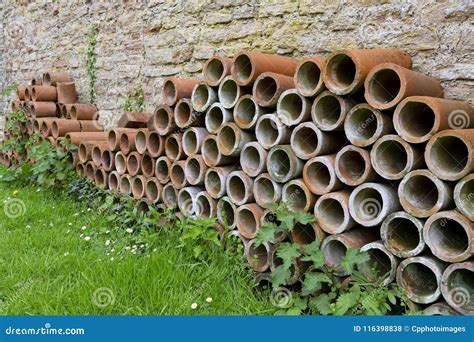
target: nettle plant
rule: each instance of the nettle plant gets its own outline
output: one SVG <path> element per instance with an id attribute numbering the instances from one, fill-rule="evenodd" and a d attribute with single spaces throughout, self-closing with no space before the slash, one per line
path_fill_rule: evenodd
<path id="1" fill-rule="evenodd" d="M 276 300 L 272 298 L 276 306 L 281 308 L 275 313 L 282 315 L 299 315 L 305 313 L 327 315 L 382 315 L 390 313 L 408 313 L 406 296 L 395 283 L 384 285 L 385 275 L 379 274 L 375 265 L 370 265 L 370 258 L 367 252 L 363 252 L 357 249 L 348 249 L 342 259 L 338 270 L 333 267 L 326 265 L 323 253 L 321 249 L 321 241 L 317 239 L 311 243 L 304 245 L 288 242 L 282 242 L 276 248 L 275 255 L 282 263 L 271 272 L 271 277 L 273 289 L 272 296 L 281 297 Z M 276 220 L 263 224 L 256 238 L 256 246 L 274 241 L 275 237 L 291 233 L 297 223 L 304 225 L 314 223 L 316 218 L 308 213 L 290 211 L 283 203 L 273 209 Z M 300 270 L 299 280 L 302 286 L 298 286 L 295 278 L 295 269 Z M 334 276 L 334 272 L 342 269 L 347 276 L 343 277 Z M 280 286 L 289 285 L 288 289 Z"/>

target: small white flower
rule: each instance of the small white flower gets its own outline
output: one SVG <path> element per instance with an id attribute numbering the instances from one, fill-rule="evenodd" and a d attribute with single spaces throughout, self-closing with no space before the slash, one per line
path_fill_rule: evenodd
<path id="1" fill-rule="evenodd" d="M 69 226 L 72 226 L 72 223 L 68 223 Z"/>
<path id="2" fill-rule="evenodd" d="M 113 261 L 114 261 L 114 257 L 111 257 L 110 260 Z"/>
<path id="3" fill-rule="evenodd" d="M 128 233 L 133 233 L 133 229 L 131 228 L 127 228 L 126 231 Z"/>
<path id="4" fill-rule="evenodd" d="M 85 236 L 84 239 L 86 241 L 88 241 L 92 238 L 89 236 Z"/>
<path id="5" fill-rule="evenodd" d="M 207 297 L 206 300 L 207 303 L 210 303 L 214 300 L 210 297 Z"/>
<path id="6" fill-rule="evenodd" d="M 55 206 L 52 206 L 52 209 L 55 209 Z"/>
<path id="7" fill-rule="evenodd" d="M 81 239 L 84 235 L 85 234 L 80 234 Z"/>
<path id="8" fill-rule="evenodd" d="M 142 244 L 141 243 L 140 248 L 144 248 L 145 246 L 146 245 Z"/>
<path id="9" fill-rule="evenodd" d="M 81 229 L 82 230 L 86 230 L 86 226 L 82 226 Z"/>
<path id="10" fill-rule="evenodd" d="M 112 250 L 111 248 L 111 252 L 115 252 L 115 251 L 114 247 Z"/>
<path id="11" fill-rule="evenodd" d="M 30 225 L 26 225 L 27 230 L 28 229 L 32 227 Z"/>
<path id="12" fill-rule="evenodd" d="M 79 213 L 76 213 L 72 216 L 77 216 L 75 217 L 79 216 Z"/>
<path id="13" fill-rule="evenodd" d="M 198 305 L 197 303 L 192 303 L 191 305 L 191 309 L 194 309 L 192 310 L 197 309 Z"/>
<path id="14" fill-rule="evenodd" d="M 154 247 L 153 252 L 156 252 L 157 250 L 157 248 L 155 248 Z"/>
<path id="15" fill-rule="evenodd" d="M 88 208 L 87 211 L 89 212 L 93 209 L 90 208 Z"/>
<path id="16" fill-rule="evenodd" d="M 70 233 L 70 230 L 67 230 L 66 233 Z"/>
<path id="17" fill-rule="evenodd" d="M 130 250 L 130 246 L 126 246 L 125 248 L 126 250 Z"/>
<path id="18" fill-rule="evenodd" d="M 110 230 L 106 230 L 105 233 L 108 234 L 110 233 Z"/>
<path id="19" fill-rule="evenodd" d="M 67 252 L 65 253 L 64 254 L 65 257 L 69 255 L 69 252 Z"/>
<path id="20" fill-rule="evenodd" d="M 36 192 L 40 192 L 41 190 L 39 187 L 36 191 Z"/>
<path id="21" fill-rule="evenodd" d="M 107 246 L 112 242 L 110 240 L 106 240 L 105 245 Z"/>

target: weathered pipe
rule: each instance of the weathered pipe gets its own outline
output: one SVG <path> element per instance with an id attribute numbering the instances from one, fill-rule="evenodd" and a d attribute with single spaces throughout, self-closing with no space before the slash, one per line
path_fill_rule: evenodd
<path id="1" fill-rule="evenodd" d="M 456 185 L 454 191 L 454 200 L 456 204 L 457 209 L 473 222 L 474 220 L 474 174 L 470 174 L 459 181 Z"/>
<path id="2" fill-rule="evenodd" d="M 95 173 L 96 169 L 96 166 L 92 163 L 94 162 L 90 161 L 85 164 L 85 173 L 86 177 L 92 180 L 94 180 Z"/>
<path id="3" fill-rule="evenodd" d="M 223 107 L 221 103 L 215 101 L 209 108 L 205 116 L 205 127 L 209 133 L 216 134 L 221 126 L 226 122 L 231 122 L 233 119 L 233 115 L 231 111 Z"/>
<path id="4" fill-rule="evenodd" d="M 32 102 L 30 106 L 31 110 L 32 117 L 35 118 L 56 117 L 57 117 L 58 110 L 57 106 L 55 102 Z"/>
<path id="5" fill-rule="evenodd" d="M 259 118 L 265 114 L 269 112 L 268 108 L 261 107 L 259 104 L 257 104 L 253 96 L 254 95 L 247 94 L 239 98 L 233 110 L 233 118 L 235 122 L 240 128 L 245 129 L 254 129 Z"/>
<path id="6" fill-rule="evenodd" d="M 401 209 L 400 203 L 396 191 L 391 187 L 387 185 L 376 183 L 365 183 L 355 188 L 352 192 L 349 199 L 349 211 L 353 219 L 360 224 L 368 227 L 380 224 L 386 216 Z"/>
<path id="7" fill-rule="evenodd" d="M 136 131 L 135 140 L 134 144 L 137 152 L 141 153 L 139 154 L 143 154 L 146 152 L 147 148 L 147 143 L 150 132 L 148 129 L 140 129 Z"/>
<path id="8" fill-rule="evenodd" d="M 179 100 L 174 109 L 174 118 L 177 126 L 181 128 L 185 128 L 193 126 L 198 127 L 203 126 L 205 121 L 205 116 L 203 113 L 193 110 L 192 104 L 190 99 L 184 98 Z"/>
<path id="9" fill-rule="evenodd" d="M 426 168 L 423 153 L 424 152 L 423 148 L 409 144 L 397 135 L 386 135 L 376 141 L 371 150 L 370 154 L 372 166 L 377 173 L 384 178 L 390 180 L 397 180 L 401 179 L 409 172 L 417 169 Z"/>
<path id="10" fill-rule="evenodd" d="M 22 85 L 19 85 L 16 90 L 16 93 L 18 100 L 23 101 L 25 100 L 25 94 L 26 86 Z"/>
<path id="11" fill-rule="evenodd" d="M 254 271 L 259 272 L 264 272 L 268 270 L 270 265 L 270 260 L 271 247 L 269 243 L 264 243 L 258 246 L 255 244 L 255 240 L 252 239 L 246 244 L 245 249 L 245 254 L 247 261 L 249 265 Z"/>
<path id="12" fill-rule="evenodd" d="M 91 158 L 95 166 L 100 167 L 102 166 L 102 158 L 103 150 L 104 152 L 107 148 L 107 144 L 106 143 L 102 143 L 98 142 L 100 143 L 94 143 L 92 146 L 91 154 Z"/>
<path id="13" fill-rule="evenodd" d="M 228 175 L 236 168 L 232 166 L 228 166 L 226 167 L 216 167 L 208 168 L 205 175 L 204 182 L 205 188 L 210 196 L 216 199 L 220 198 L 226 194 L 226 182 Z"/>
<path id="14" fill-rule="evenodd" d="M 281 183 L 285 183 L 292 179 L 298 178 L 302 176 L 302 172 L 304 164 L 302 160 L 298 158 L 290 145 L 279 145 L 272 148 L 269 152 L 267 156 L 267 168 L 271 178 L 276 181 Z"/>
<path id="15" fill-rule="evenodd" d="M 54 119 L 52 120 L 47 120 L 43 119 L 40 126 L 40 133 L 42 137 L 46 138 L 51 135 L 51 127 Z"/>
<path id="16" fill-rule="evenodd" d="M 179 190 L 178 195 L 178 207 L 182 214 L 186 216 L 190 216 L 195 214 L 195 206 L 197 194 L 205 190 L 201 187 L 197 186 L 193 186 L 191 187 L 186 187 Z"/>
<path id="17" fill-rule="evenodd" d="M 336 154 L 331 154 L 333 155 L 319 156 L 311 159 L 306 162 L 303 169 L 303 180 L 311 192 L 317 195 L 321 195 L 341 189 L 343 185 L 337 177 L 335 169 L 335 164 Z"/>
<path id="18" fill-rule="evenodd" d="M 203 159 L 201 155 L 195 155 L 187 158 L 185 162 L 185 166 L 184 170 L 186 179 L 191 185 L 204 185 L 204 180 L 206 172 L 208 168 Z"/>
<path id="19" fill-rule="evenodd" d="M 151 177 L 146 179 L 145 188 L 145 196 L 147 200 L 153 203 L 157 203 L 161 201 L 162 199 L 162 193 L 163 187 L 155 177 Z"/>
<path id="20" fill-rule="evenodd" d="M 420 143 L 428 141 L 436 132 L 448 129 L 463 128 L 474 128 L 474 109 L 467 102 L 430 97 L 422 96 L 412 96 L 405 99 L 398 104 L 395 110 L 393 118 L 394 128 L 401 137 L 408 142 L 413 143 Z"/>
<path id="21" fill-rule="evenodd" d="M 141 165 L 142 155 L 141 155 L 137 152 L 133 152 L 128 155 L 126 165 L 127 163 L 127 171 L 131 176 L 135 176 L 141 173 Z"/>
<path id="22" fill-rule="evenodd" d="M 185 166 L 186 160 L 181 160 L 183 161 L 176 161 L 171 164 L 169 175 L 170 173 L 170 180 L 174 187 L 179 190 L 188 185 L 188 183 L 185 176 Z"/>
<path id="23" fill-rule="evenodd" d="M 304 245 L 309 244 L 313 242 L 317 239 L 321 242 L 325 239 L 327 235 L 316 222 L 308 223 L 309 224 L 304 224 L 297 222 L 294 226 L 290 234 L 290 238 L 293 243 L 300 245 Z"/>
<path id="24" fill-rule="evenodd" d="M 120 147 L 120 141 L 122 133 L 135 131 L 135 129 L 125 128 L 114 128 L 107 132 L 106 131 L 107 136 L 108 148 L 112 151 L 118 151 Z"/>
<path id="25" fill-rule="evenodd" d="M 220 198 L 217 204 L 217 218 L 219 222 L 227 226 L 231 230 L 236 228 L 235 223 L 236 212 L 237 208 L 227 196 L 223 196 L 225 197 Z"/>
<path id="26" fill-rule="evenodd" d="M 309 100 L 305 97 L 299 94 L 297 90 L 293 89 L 288 89 L 282 93 L 278 100 L 277 105 L 277 113 L 278 117 L 284 125 L 289 126 L 294 126 L 311 119 L 311 104 Z"/>
<path id="27" fill-rule="evenodd" d="M 158 133 L 156 132 L 150 132 L 150 133 L 147 138 L 146 145 L 147 143 L 147 151 L 153 158 L 159 157 L 165 154 L 165 138 Z"/>
<path id="28" fill-rule="evenodd" d="M 360 248 L 369 243 L 379 239 L 379 234 L 377 229 L 371 229 L 361 228 L 359 229 L 352 229 L 341 234 L 330 235 L 324 239 L 321 245 L 321 250 L 324 256 L 325 262 L 329 267 L 335 267 L 334 275 L 341 276 L 348 275 L 340 266 L 341 261 L 349 248 Z"/>
<path id="29" fill-rule="evenodd" d="M 141 163 L 140 167 L 143 175 L 148 178 L 153 177 L 155 174 L 155 165 L 156 161 L 155 160 L 150 154 L 146 153 L 142 155 Z"/>
<path id="30" fill-rule="evenodd" d="M 284 185 L 282 189 L 282 201 L 287 205 L 290 210 L 295 211 L 308 211 L 313 208 L 316 201 L 316 197 L 312 194 L 302 179 L 295 179 L 291 180 Z"/>
<path id="31" fill-rule="evenodd" d="M 262 173 L 254 180 L 254 184 L 253 191 L 255 200 L 258 205 L 264 208 L 269 208 L 280 201 L 282 194 L 282 184 L 276 182 L 272 179 L 268 173 Z"/>
<path id="32" fill-rule="evenodd" d="M 447 265 L 432 256 L 426 255 L 428 256 L 418 256 L 405 259 L 399 264 L 396 277 L 397 284 L 404 290 L 408 298 L 414 302 L 424 304 L 434 303 L 441 295 L 440 286 L 442 274 Z"/>
<path id="33" fill-rule="evenodd" d="M 290 142 L 290 138 L 291 132 L 287 126 L 285 126 L 275 114 L 266 114 L 261 116 L 257 122 L 255 130 L 256 138 L 259 143 L 263 147 L 268 150 L 275 146 L 280 145 L 288 144 Z"/>
<path id="34" fill-rule="evenodd" d="M 77 94 L 75 84 L 74 82 L 62 82 L 57 84 L 57 99 L 58 103 L 67 104 L 65 103 L 72 104 L 73 104 L 77 102 Z"/>
<path id="35" fill-rule="evenodd" d="M 219 130 L 217 134 L 217 140 L 218 148 L 221 153 L 226 156 L 238 157 L 244 145 L 251 141 L 255 141 L 255 135 L 251 132 L 240 129 L 235 123 L 228 122 L 223 124 Z"/>
<path id="36" fill-rule="evenodd" d="M 400 260 L 389 251 L 384 245 L 381 240 L 377 240 L 379 241 L 372 242 L 362 246 L 360 250 L 363 252 L 367 252 L 369 256 L 369 260 L 362 267 L 362 271 L 365 268 L 371 269 L 375 264 L 375 267 L 379 277 L 384 277 L 381 284 L 386 286 L 395 280 L 397 268 L 399 264 Z"/>
<path id="37" fill-rule="evenodd" d="M 213 198 L 205 191 L 202 191 L 197 194 L 195 202 L 195 215 L 200 218 L 205 219 L 211 218 L 216 216 L 217 210 L 217 200 Z"/>
<path id="38" fill-rule="evenodd" d="M 351 186 L 357 186 L 363 183 L 376 180 L 378 176 L 372 167 L 369 151 L 359 147 L 350 145 L 344 147 L 336 154 L 335 165 L 335 171 L 338 178 L 345 184 Z"/>
<path id="39" fill-rule="evenodd" d="M 242 169 L 245 173 L 251 177 L 257 177 L 258 175 L 267 171 L 266 161 L 267 155 L 267 151 L 257 142 L 248 142 L 243 148 L 241 152 L 240 159 L 240 164 Z"/>
<path id="40" fill-rule="evenodd" d="M 248 239 L 252 239 L 256 237 L 259 229 L 261 225 L 261 217 L 263 214 L 263 209 L 255 203 L 250 203 L 238 207 L 236 213 L 236 226 L 241 235 Z"/>
<path id="41" fill-rule="evenodd" d="M 60 119 L 56 119 L 52 122 L 51 129 L 51 133 L 54 138 L 63 137 L 66 133 L 71 132 L 80 132 L 81 130 L 81 126 L 79 121 L 77 120 Z"/>
<path id="42" fill-rule="evenodd" d="M 94 182 L 98 185 L 105 189 L 108 189 L 108 173 L 104 170 L 102 168 L 98 167 L 95 172 L 94 175 Z"/>
<path id="43" fill-rule="evenodd" d="M 110 190 L 119 190 L 120 182 L 120 176 L 117 171 L 112 171 L 109 173 L 108 180 L 108 185 Z"/>
<path id="44" fill-rule="evenodd" d="M 236 161 L 234 157 L 224 156 L 220 151 L 218 147 L 217 138 L 215 135 L 209 135 L 204 138 L 201 149 L 202 156 L 205 162 L 209 167 L 212 167 L 230 164 Z"/>
<path id="45" fill-rule="evenodd" d="M 343 95 L 356 92 L 362 87 L 367 76 L 372 69 L 380 63 L 391 62 L 402 66 L 408 68 L 412 66 L 411 57 L 405 51 L 397 49 L 347 49 L 333 52 L 326 60 L 323 72 L 323 79 L 326 86 L 330 91 L 338 95 Z"/>
<path id="46" fill-rule="evenodd" d="M 72 119 L 81 120 L 96 120 L 98 115 L 96 106 L 92 104 L 73 104 L 70 111 L 70 115 Z"/>
<path id="47" fill-rule="evenodd" d="M 361 147 L 366 147 L 371 145 L 379 138 L 394 131 L 393 127 L 392 116 L 387 113 L 379 111 L 367 104 L 358 104 L 352 108 L 346 116 L 344 123 L 344 130 L 348 140 L 354 145 Z"/>
<path id="48" fill-rule="evenodd" d="M 398 195 L 402 206 L 404 210 L 414 216 L 422 218 L 428 217 L 439 211 L 450 209 L 453 205 L 453 190 L 451 185 L 439 179 L 428 170 L 415 170 L 407 174 L 400 183 L 398 189 Z"/>
<path id="49" fill-rule="evenodd" d="M 338 234 L 350 229 L 356 225 L 356 223 L 352 218 L 349 212 L 349 198 L 351 191 L 350 189 L 343 190 L 329 193 L 319 197 L 314 207 L 314 214 L 317 218 L 319 224 L 324 231 L 330 234 Z"/>
<path id="50" fill-rule="evenodd" d="M 127 155 L 132 152 L 137 150 L 136 149 L 135 144 L 136 133 L 136 129 L 135 131 L 127 132 L 123 132 L 120 137 L 119 146 L 120 151 L 125 155 Z"/>
<path id="51" fill-rule="evenodd" d="M 203 75 L 204 79 L 208 85 L 213 86 L 218 86 L 225 77 L 231 73 L 232 59 L 222 56 L 218 55 L 214 55 L 206 61 L 203 67 Z"/>
<path id="52" fill-rule="evenodd" d="M 78 120 L 80 124 L 81 128 L 81 132 L 102 132 L 105 130 L 104 129 L 101 123 L 97 120 Z"/>
<path id="53" fill-rule="evenodd" d="M 42 74 L 42 84 L 46 85 L 57 86 L 59 82 L 60 83 L 68 82 L 72 82 L 69 72 L 65 71 L 61 71 L 55 72 L 48 71 Z"/>
<path id="54" fill-rule="evenodd" d="M 227 194 L 234 204 L 238 206 L 254 201 L 253 190 L 253 179 L 246 174 L 242 171 L 232 171 L 228 176 L 226 182 L 226 188 Z"/>
<path id="55" fill-rule="evenodd" d="M 133 177 L 131 185 L 132 196 L 136 199 L 140 199 L 145 197 L 145 187 L 147 179 L 142 175 L 138 175 L 138 176 Z"/>
<path id="56" fill-rule="evenodd" d="M 162 194 L 163 198 L 163 203 L 169 208 L 175 208 L 177 205 L 178 193 L 177 189 L 170 183 L 168 183 L 163 186 L 163 190 Z"/>
<path id="57" fill-rule="evenodd" d="M 257 104 L 263 107 L 276 107 L 278 100 L 284 91 L 288 89 L 294 88 L 294 83 L 293 74 L 291 77 L 276 73 L 270 72 L 265 72 L 260 75 L 255 81 L 253 88 L 252 93 Z"/>
<path id="58" fill-rule="evenodd" d="M 115 167 L 117 172 L 121 175 L 125 174 L 127 170 L 127 157 L 122 154 L 121 152 L 117 152 L 115 155 Z"/>
<path id="59" fill-rule="evenodd" d="M 452 308 L 464 315 L 468 315 L 472 316 L 474 313 L 474 298 L 471 297 L 474 292 L 474 262 L 472 261 L 465 262 L 449 265 L 445 270 L 442 275 L 440 287 L 443 297 Z"/>
<path id="60" fill-rule="evenodd" d="M 193 90 L 191 98 L 192 106 L 195 111 L 200 112 L 206 112 L 209 107 L 215 102 L 217 102 L 217 94 L 214 89 L 204 82 L 199 82 L 201 83 L 196 84 Z"/>
<path id="61" fill-rule="evenodd" d="M 423 231 L 424 221 L 417 218 L 403 211 L 399 211 L 388 215 L 383 222 L 380 230 L 381 238 L 386 248 L 393 254 L 401 258 L 407 258 L 417 256 L 426 250 L 426 244 L 423 235 Z"/>
<path id="62" fill-rule="evenodd" d="M 474 129 L 458 129 L 456 130 L 448 130 L 442 131 L 434 135 L 429 141 L 426 146 L 425 153 L 425 159 L 428 167 L 438 178 L 451 181 L 459 180 L 468 174 L 474 171 Z"/>
<path id="63" fill-rule="evenodd" d="M 317 95 L 325 89 L 325 86 L 323 81 L 322 72 L 325 63 L 325 59 L 321 57 L 309 57 L 300 61 L 296 69 L 294 76 L 295 81 L 295 85 L 300 94 L 307 97 L 313 97 Z"/>
<path id="64" fill-rule="evenodd" d="M 202 127 L 190 127 L 183 133 L 182 140 L 182 146 L 184 153 L 188 156 L 192 156 L 201 153 L 201 149 L 204 138 L 208 135 L 207 129 Z"/>
<path id="65" fill-rule="evenodd" d="M 56 102 L 57 100 L 57 91 L 56 87 L 53 86 L 43 85 L 39 86 L 34 86 L 32 87 L 31 96 L 32 100 L 36 102 L 47 101 L 52 101 Z"/>
<path id="66" fill-rule="evenodd" d="M 369 104 L 375 108 L 385 110 L 393 108 L 405 98 L 414 95 L 439 97 L 443 97 L 443 90 L 439 81 L 423 74 L 400 66 L 392 63 L 384 63 L 376 66 L 370 71 L 364 83 L 365 91 L 364 97 Z"/>
<path id="67" fill-rule="evenodd" d="M 163 85 L 163 89 L 162 96 L 164 103 L 168 106 L 172 106 L 176 104 L 180 98 L 190 98 L 193 90 L 194 86 L 200 82 L 198 80 L 177 78 L 178 77 L 167 77 L 164 81 Z"/>
<path id="68" fill-rule="evenodd" d="M 291 135 L 290 144 L 296 156 L 304 160 L 307 160 L 319 155 L 323 155 L 335 153 L 345 144 L 346 140 L 342 132 L 335 132 L 329 133 L 319 130 L 313 122 L 305 122 L 295 127 Z"/>
<path id="69" fill-rule="evenodd" d="M 452 308 L 444 301 L 439 301 L 433 304 L 432 304 L 423 310 L 422 315 L 425 316 L 450 316 L 459 315 L 459 312 L 458 312 Z"/>
<path id="70" fill-rule="evenodd" d="M 311 108 L 311 117 L 316 126 L 323 131 L 344 130 L 344 121 L 347 114 L 355 104 L 353 100 L 340 96 L 334 94 L 329 91 L 324 91 L 315 99 Z"/>
<path id="71" fill-rule="evenodd" d="M 297 66 L 298 61 L 293 58 L 248 51 L 239 51 L 235 57 L 231 72 L 234 80 L 241 86 L 250 86 L 257 78 L 261 74 L 267 71 L 293 77 Z"/>
<path id="72" fill-rule="evenodd" d="M 473 255 L 474 245 L 474 226 L 469 220 L 456 210 L 438 212 L 431 216 L 425 223 L 423 232 L 426 243 L 431 250 L 434 256 L 441 260 L 452 263 L 465 261 Z"/>
<path id="73" fill-rule="evenodd" d="M 160 181 L 160 183 L 164 185 L 170 181 L 170 171 L 172 162 L 171 161 L 168 157 L 164 156 L 161 156 L 163 157 L 159 157 L 156 161 L 155 168 L 155 174 L 156 178 Z"/>
<path id="74" fill-rule="evenodd" d="M 82 163 L 86 163 L 87 161 L 91 160 L 92 157 L 91 156 L 93 146 L 97 143 L 100 143 L 98 142 L 83 142 L 79 144 L 78 149 L 79 159 Z"/>
<path id="75" fill-rule="evenodd" d="M 85 167 L 84 163 L 80 162 L 76 165 L 75 169 L 76 173 L 80 176 L 83 177 L 85 174 Z M 2 164 L 8 167 L 10 166 L 9 158 L 9 156 L 7 155 L 2 156 L 3 159 L 1 160 Z"/>
<path id="76" fill-rule="evenodd" d="M 247 87 L 243 87 L 239 86 L 231 76 L 226 76 L 222 81 L 219 86 L 218 91 L 218 95 L 219 101 L 223 108 L 229 109 L 233 108 L 236 104 L 239 98 L 246 94 L 251 93 L 251 88 Z"/>
<path id="77" fill-rule="evenodd" d="M 152 116 L 149 121 L 147 127 L 148 125 L 149 130 L 158 132 L 159 134 L 163 136 L 167 135 L 172 132 L 176 129 L 176 124 L 174 118 L 174 113 L 172 108 L 163 104 L 156 107 Z"/>
<path id="78" fill-rule="evenodd" d="M 168 158 L 173 161 L 184 159 L 186 156 L 183 150 L 182 145 L 182 134 L 180 133 L 176 133 L 166 137 L 165 144 L 165 153 Z"/>

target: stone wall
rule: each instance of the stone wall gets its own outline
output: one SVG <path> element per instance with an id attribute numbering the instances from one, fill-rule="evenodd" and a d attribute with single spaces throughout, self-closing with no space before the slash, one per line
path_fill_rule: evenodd
<path id="1" fill-rule="evenodd" d="M 147 108 L 150 112 L 160 102 L 162 81 L 165 76 L 172 75 L 199 77 L 203 62 L 216 52 L 231 56 L 239 49 L 251 49 L 292 56 L 325 55 L 334 49 L 351 48 L 399 47 L 407 50 L 413 58 L 415 69 L 441 80 L 447 97 L 467 100 L 474 104 L 474 45 L 473 34 L 474 2 L 470 0 L 462 1 L 335 1 L 313 0 L 252 1 L 244 0 L 193 0 L 189 1 L 145 0 L 112 1 L 106 0 L 37 0 L 3 0 L 0 11 L 4 43 L 0 42 L 2 86 L 15 81 L 26 82 L 46 69 L 69 69 L 77 85 L 81 101 L 89 102 L 89 88 L 86 63 L 87 35 L 93 25 L 97 26 L 96 65 L 96 85 L 97 103 L 103 119 L 119 117 L 126 93 L 140 82 L 144 90 Z M 7 100 L 3 98 L 0 105 L 5 106 Z"/>

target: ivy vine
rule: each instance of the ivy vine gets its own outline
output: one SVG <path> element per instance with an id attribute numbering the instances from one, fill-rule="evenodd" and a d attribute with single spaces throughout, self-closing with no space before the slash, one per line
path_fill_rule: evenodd
<path id="1" fill-rule="evenodd" d="M 95 49 L 97 42 L 97 33 L 98 31 L 96 26 L 92 25 L 89 31 L 87 38 L 87 76 L 89 84 L 89 92 L 90 102 L 94 104 L 96 100 L 95 84 L 96 78 L 96 58 Z"/>

